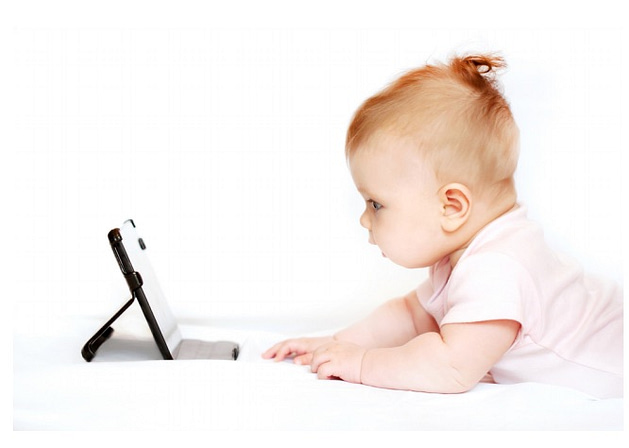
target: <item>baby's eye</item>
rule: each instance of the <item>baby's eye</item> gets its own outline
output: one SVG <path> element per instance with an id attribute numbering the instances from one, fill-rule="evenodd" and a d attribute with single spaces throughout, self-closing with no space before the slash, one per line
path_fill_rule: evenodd
<path id="1" fill-rule="evenodd" d="M 382 208 L 382 205 L 379 203 L 375 201 L 371 200 L 369 200 L 369 202 L 374 210 L 377 211 Z"/>

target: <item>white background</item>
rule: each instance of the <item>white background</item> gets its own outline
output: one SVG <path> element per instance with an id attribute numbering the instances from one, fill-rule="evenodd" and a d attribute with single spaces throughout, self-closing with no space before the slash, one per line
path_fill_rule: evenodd
<path id="1" fill-rule="evenodd" d="M 347 324 L 387 298 L 407 292 L 426 276 L 425 270 L 408 271 L 381 258 L 357 222 L 363 205 L 351 182 L 343 155 L 345 129 L 357 105 L 406 70 L 465 51 L 500 51 L 510 66 L 501 79 L 523 137 L 518 177 L 519 195 L 554 245 L 578 258 L 587 268 L 622 281 L 623 182 L 626 147 L 622 129 L 625 37 L 615 8 L 603 8 L 585 15 L 574 10 L 542 15 L 538 5 L 527 3 L 527 10 L 476 14 L 451 4 L 443 12 L 411 7 L 412 2 L 389 2 L 373 8 L 369 2 L 353 8 L 322 2 L 300 10 L 290 2 L 263 2 L 210 9 L 197 3 L 178 3 L 177 10 L 166 10 L 161 3 L 109 3 L 96 7 L 79 1 L 67 8 L 42 4 L 30 8 L 22 2 L 20 10 L 4 14 L 2 60 L 5 82 L 2 161 L 3 236 L 9 247 L 9 265 L 2 275 L 10 285 L 15 325 L 28 325 L 28 314 L 37 310 L 51 315 L 108 315 L 125 299 L 125 286 L 107 243 L 106 232 L 132 217 L 149 245 L 151 259 L 176 314 L 185 319 L 305 332 Z"/>

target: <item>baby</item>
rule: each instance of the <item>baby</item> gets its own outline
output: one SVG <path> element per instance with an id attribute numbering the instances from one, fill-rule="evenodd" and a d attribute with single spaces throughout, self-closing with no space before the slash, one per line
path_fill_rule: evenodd
<path id="1" fill-rule="evenodd" d="M 378 246 L 384 256 L 407 268 L 430 267 L 428 280 L 405 296 L 388 301 L 363 320 L 331 336 L 289 339 L 273 346 L 261 356 L 280 361 L 292 356 L 298 364 L 309 364 L 319 378 L 339 378 L 346 381 L 387 388 L 444 393 L 466 392 L 485 378 L 504 384 L 532 381 L 572 387 L 598 397 L 621 397 L 623 380 L 623 308 L 621 287 L 585 275 L 578 265 L 549 249 L 538 226 L 527 219 L 526 209 L 518 203 L 514 181 L 519 149 L 519 131 L 494 76 L 505 64 L 499 56 L 484 55 L 453 58 L 449 64 L 429 65 L 409 72 L 365 102 L 357 111 L 347 132 L 346 153 L 353 180 L 367 206 L 359 221 L 369 234 L 369 242 Z"/>

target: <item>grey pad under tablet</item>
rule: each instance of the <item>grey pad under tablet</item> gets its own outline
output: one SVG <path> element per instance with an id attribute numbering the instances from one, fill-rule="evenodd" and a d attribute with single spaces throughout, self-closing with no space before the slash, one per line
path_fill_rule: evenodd
<path id="1" fill-rule="evenodd" d="M 181 342 L 177 349 L 177 352 L 175 358 L 179 360 L 188 359 L 214 359 L 233 360 L 237 358 L 238 352 L 238 347 L 236 343 L 225 341 L 212 341 L 212 342 L 190 339 L 186 339 Z"/>

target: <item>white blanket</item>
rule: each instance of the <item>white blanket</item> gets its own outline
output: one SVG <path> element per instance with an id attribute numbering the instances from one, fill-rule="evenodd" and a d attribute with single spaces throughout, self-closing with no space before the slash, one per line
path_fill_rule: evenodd
<path id="1" fill-rule="evenodd" d="M 145 360 L 122 362 L 85 361 L 79 356 L 82 344 L 101 323 L 97 319 L 73 317 L 55 326 L 55 334 L 18 332 L 14 334 L 14 430 L 52 429 L 75 430 L 177 429 L 192 430 L 329 430 L 512 430 L 580 430 L 623 429 L 623 399 L 600 400 L 571 389 L 531 383 L 515 385 L 480 384 L 470 392 L 456 395 L 432 394 L 381 389 L 337 381 L 318 380 L 306 367 L 287 362 L 262 361 L 259 353 L 285 335 L 254 330 L 182 326 L 184 336 L 235 340 L 242 346 L 239 361 L 177 361 Z"/>

